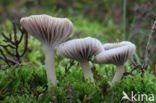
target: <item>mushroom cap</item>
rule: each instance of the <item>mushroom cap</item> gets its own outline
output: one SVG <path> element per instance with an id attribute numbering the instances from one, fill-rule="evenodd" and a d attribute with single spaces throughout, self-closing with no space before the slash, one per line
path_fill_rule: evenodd
<path id="1" fill-rule="evenodd" d="M 67 39 L 69 37 L 73 30 L 73 26 L 71 21 L 66 18 L 59 18 L 53 17 L 46 15 L 34 15 L 27 17 L 23 17 L 20 21 L 20 22 L 25 29 L 31 34 L 39 40 L 45 45 L 52 46 L 50 47 L 55 48 L 56 46 L 57 45 L 61 43 Z"/>
<path id="2" fill-rule="evenodd" d="M 71 40 L 67 42 L 60 45 L 58 49 L 59 55 L 63 57 L 74 59 L 81 62 L 85 61 L 89 61 L 91 58 L 91 57 L 96 55 L 101 52 L 102 52 L 103 48 L 101 42 L 99 40 L 89 37 L 82 39 L 77 39 Z"/>
<path id="3" fill-rule="evenodd" d="M 108 43 L 103 45 L 103 47 L 104 51 L 95 56 L 95 63 L 104 64 L 111 64 L 120 65 L 124 63 L 128 60 L 128 58 L 132 57 L 135 51 L 135 47 L 136 48 L 134 44 L 133 43 L 126 41 L 122 41 L 124 42 L 114 43 Z"/>

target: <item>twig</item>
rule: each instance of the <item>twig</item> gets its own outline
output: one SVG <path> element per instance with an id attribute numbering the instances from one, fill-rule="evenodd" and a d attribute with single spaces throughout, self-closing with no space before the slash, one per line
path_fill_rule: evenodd
<path id="1" fill-rule="evenodd" d="M 3 61 L 4 59 L 9 67 L 10 67 L 9 62 L 8 64 L 8 60 L 1 49 L 0 50 L 1 55 L 2 53 L 3 59 Z"/>
<path id="2" fill-rule="evenodd" d="M 20 63 L 12 59 L 8 58 L 6 58 L 8 62 L 9 62 L 15 65 L 18 64 L 19 66 Z M 0 59 L 5 60 L 5 58 L 4 57 L 0 55 Z"/>
<path id="3" fill-rule="evenodd" d="M 156 27 L 156 22 L 155 20 L 153 25 L 152 26 L 152 30 L 151 28 L 150 32 L 148 36 L 148 39 L 145 51 L 144 60 L 143 64 L 139 65 L 135 63 L 134 62 L 132 59 L 133 62 L 132 62 L 134 66 L 135 67 L 131 70 L 131 74 L 134 70 L 139 69 L 140 69 L 142 78 L 144 74 L 144 71 L 147 67 L 149 59 L 149 48 L 152 35 L 155 31 Z"/>
<path id="4" fill-rule="evenodd" d="M 0 43 L 0 46 L 6 48 L 7 47 L 11 47 L 9 48 L 15 49 L 15 47 L 11 44 L 10 43 L 6 45 L 1 45 Z"/>
<path id="5" fill-rule="evenodd" d="M 23 53 L 19 56 L 22 57 L 23 57 L 27 49 L 28 45 L 28 35 L 29 34 L 25 33 L 24 44 L 24 48 Z"/>
<path id="6" fill-rule="evenodd" d="M 4 39 L 3 41 L 4 41 L 7 43 L 3 45 L 1 43 L 0 46 L 1 47 L 4 49 L 1 49 L 1 54 L 3 55 L 0 55 L 0 58 L 6 62 L 8 65 L 8 61 L 9 62 L 13 64 L 17 64 L 21 63 L 21 59 L 24 55 L 26 52 L 28 45 L 28 35 L 26 31 L 15 23 L 13 22 L 12 21 L 13 27 L 13 34 L 10 34 L 9 32 L 9 37 L 8 37 L 3 33 L 1 33 Z M 21 43 L 24 38 L 24 47 L 22 53 L 19 52 L 19 48 Z M 7 54 L 11 56 L 13 58 L 15 59 L 13 59 L 7 58 L 3 52 L 2 50 L 5 50 Z M 21 35 L 19 39 L 18 38 L 17 34 L 18 32 L 19 30 L 21 34 Z"/>
<path id="7" fill-rule="evenodd" d="M 6 34 L 2 33 L 1 34 L 5 40 L 3 41 L 7 42 L 11 42 L 13 44 L 12 40 L 6 36 L 4 35 Z"/>
<path id="8" fill-rule="evenodd" d="M 148 61 L 149 61 L 148 57 L 149 55 L 149 51 L 148 53 L 149 49 L 150 43 L 152 35 L 155 31 L 156 27 L 156 20 L 152 26 L 152 28 L 149 34 L 148 41 L 146 47 L 144 59 L 144 62 L 142 66 L 144 66 L 141 68 L 145 69 L 147 66 Z"/>

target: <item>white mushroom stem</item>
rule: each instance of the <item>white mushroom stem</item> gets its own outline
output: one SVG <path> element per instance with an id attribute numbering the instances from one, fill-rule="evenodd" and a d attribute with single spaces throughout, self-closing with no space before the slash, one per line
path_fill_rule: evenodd
<path id="1" fill-rule="evenodd" d="M 54 64 L 55 60 L 54 59 L 54 50 L 51 50 L 53 49 L 49 47 L 45 47 L 45 52 L 46 56 L 45 63 L 46 67 L 46 71 L 48 82 L 49 85 L 52 81 L 53 86 L 55 86 L 57 84 L 56 75 Z"/>
<path id="2" fill-rule="evenodd" d="M 85 80 L 92 80 L 90 81 L 94 83 L 93 75 L 91 70 L 92 64 L 91 62 L 87 61 L 85 62 L 80 62 L 80 65 L 82 68 Z"/>
<path id="3" fill-rule="evenodd" d="M 112 81 L 112 83 L 114 83 L 120 81 L 122 77 L 124 72 L 125 72 L 124 67 L 124 65 L 118 65 L 116 70 L 115 75 Z"/>

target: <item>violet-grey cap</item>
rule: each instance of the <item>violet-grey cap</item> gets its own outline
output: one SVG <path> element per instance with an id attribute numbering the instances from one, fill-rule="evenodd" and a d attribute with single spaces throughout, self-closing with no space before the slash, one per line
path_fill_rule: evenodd
<path id="1" fill-rule="evenodd" d="M 124 42 L 114 43 L 108 43 L 103 45 L 103 47 L 104 51 L 95 56 L 95 63 L 104 64 L 113 64 L 118 65 L 122 64 L 127 61 L 128 58 L 132 57 L 133 53 L 134 54 L 136 46 L 135 48 L 135 45 L 133 43 L 126 41 L 122 41 Z"/>
<path id="2" fill-rule="evenodd" d="M 23 17 L 20 21 L 20 22 L 25 29 L 31 34 L 39 40 L 44 44 L 52 47 L 53 48 L 57 47 L 55 46 L 61 43 L 67 39 L 69 37 L 73 30 L 73 26 L 71 21 L 69 19 L 65 18 L 58 18 L 46 15 L 34 15 L 27 17 Z"/>
<path id="3" fill-rule="evenodd" d="M 90 60 L 92 56 L 94 56 L 103 51 L 103 48 L 101 42 L 99 40 L 89 37 L 82 39 L 77 39 L 71 40 L 60 45 L 58 49 L 58 51 L 60 55 L 60 56 L 68 58 L 74 59 L 78 61 L 88 61 Z"/>

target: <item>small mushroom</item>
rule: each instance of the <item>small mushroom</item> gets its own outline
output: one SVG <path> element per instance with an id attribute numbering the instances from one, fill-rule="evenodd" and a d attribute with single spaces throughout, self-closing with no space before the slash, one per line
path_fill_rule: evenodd
<path id="1" fill-rule="evenodd" d="M 120 81 L 123 75 L 124 71 L 124 64 L 128 59 L 128 58 L 132 57 L 135 51 L 135 45 L 133 43 L 125 41 L 118 43 L 108 43 L 104 45 L 103 44 L 104 51 L 98 54 L 95 58 L 95 63 L 104 64 L 115 64 L 117 67 L 115 75 L 112 81 L 112 83 L 114 83 Z"/>
<path id="2" fill-rule="evenodd" d="M 54 53 L 57 45 L 61 43 L 67 39 L 72 32 L 73 28 L 72 22 L 66 18 L 59 18 L 53 17 L 46 15 L 33 15 L 31 16 L 22 18 L 20 21 L 20 22 L 25 29 L 32 35 L 39 40 L 43 44 L 46 56 L 45 62 L 46 68 L 46 72 L 48 80 L 48 85 L 51 81 L 55 87 L 56 83 L 56 74 L 54 64 Z"/>
<path id="3" fill-rule="evenodd" d="M 94 56 L 98 54 L 98 53 L 102 52 L 103 49 L 102 46 L 101 42 L 99 40 L 89 37 L 82 39 L 77 39 L 71 40 L 67 42 L 60 45 L 58 49 L 59 55 L 63 57 L 69 58 L 79 61 L 80 65 L 82 68 L 84 75 L 85 79 L 87 80 L 91 80 L 91 82 L 94 82 L 93 75 L 91 71 L 92 63 L 90 61 L 93 55 Z"/>

